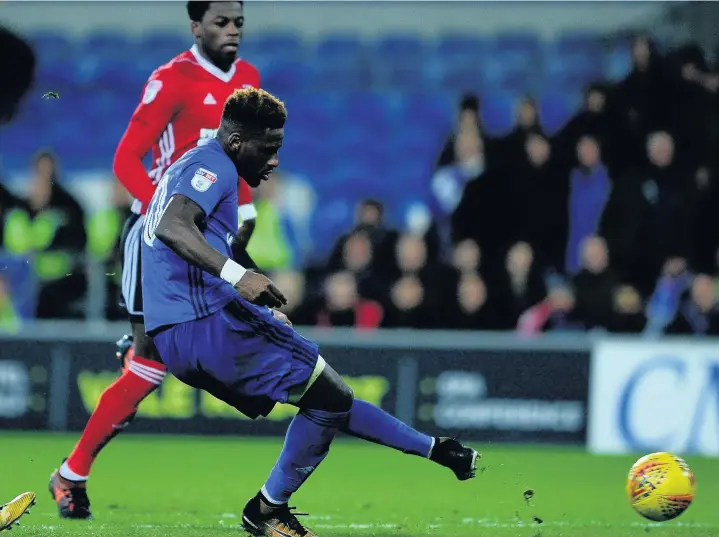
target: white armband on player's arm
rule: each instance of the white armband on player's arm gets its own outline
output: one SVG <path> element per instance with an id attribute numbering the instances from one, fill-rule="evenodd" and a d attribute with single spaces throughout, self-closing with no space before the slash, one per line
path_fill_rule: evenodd
<path id="1" fill-rule="evenodd" d="M 220 278 L 231 284 L 233 287 L 237 284 L 247 271 L 245 268 L 231 259 L 228 259 L 223 266 L 220 274 Z"/>
<path id="2" fill-rule="evenodd" d="M 257 215 L 257 211 L 253 203 L 247 203 L 249 204 L 244 204 L 238 207 L 238 211 L 239 217 L 242 222 L 256 219 Z"/>

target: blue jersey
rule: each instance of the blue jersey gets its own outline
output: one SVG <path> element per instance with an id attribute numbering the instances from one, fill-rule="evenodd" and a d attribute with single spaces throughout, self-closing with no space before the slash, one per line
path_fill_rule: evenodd
<path id="1" fill-rule="evenodd" d="M 143 233 L 142 256 L 142 283 L 144 314 L 146 331 L 150 333 L 157 328 L 207 317 L 221 308 L 238 295 L 235 289 L 228 283 L 183 260 L 155 236 L 155 230 L 172 197 L 179 194 L 187 197 L 199 205 L 205 212 L 205 222 L 200 228 L 209 244 L 223 254 L 232 257 L 231 246 L 238 229 L 238 174 L 234 164 L 224 151 L 216 138 L 207 144 L 190 150 L 168 168 L 158 185 L 147 211 Z"/>

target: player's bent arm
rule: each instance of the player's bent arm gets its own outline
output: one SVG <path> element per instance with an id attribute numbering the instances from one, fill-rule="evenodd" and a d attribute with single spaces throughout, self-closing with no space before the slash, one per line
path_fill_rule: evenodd
<path id="1" fill-rule="evenodd" d="M 218 276 L 235 287 L 239 294 L 249 301 L 270 307 L 279 307 L 287 303 L 286 299 L 270 280 L 264 276 L 247 270 L 212 247 L 207 241 L 200 230 L 198 224 L 202 223 L 205 217 L 205 211 L 196 203 L 182 194 L 174 194 L 170 200 L 155 230 L 155 237 L 185 261 L 196 266 L 213 275 Z"/>
<path id="2" fill-rule="evenodd" d="M 156 163 L 158 167 L 153 172 L 153 178 L 148 174 L 142 161 L 145 156 L 165 133 L 171 138 L 173 134 L 167 130 L 175 115 L 182 107 L 182 99 L 177 83 L 171 79 L 171 72 L 161 69 L 154 72 L 145 86 L 142 98 L 131 118 L 116 151 L 113 163 L 113 172 L 130 194 L 141 202 L 144 208 L 148 206 L 155 190 L 155 179 L 159 179 L 161 174 L 169 163 L 169 155 L 162 155 L 163 161 Z"/>
<path id="3" fill-rule="evenodd" d="M 228 258 L 210 245 L 205 238 L 198 226 L 205 218 L 205 213 L 199 205 L 185 196 L 176 193 L 170 200 L 157 226 L 155 233 L 156 237 L 180 257 L 184 260 L 215 276 L 220 276 Z"/>

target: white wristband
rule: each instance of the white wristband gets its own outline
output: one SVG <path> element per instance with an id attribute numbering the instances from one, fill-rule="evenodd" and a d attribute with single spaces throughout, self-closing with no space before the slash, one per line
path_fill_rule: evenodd
<path id="1" fill-rule="evenodd" d="M 233 287 L 237 284 L 247 271 L 245 268 L 231 259 L 228 259 L 223 266 L 220 275 L 221 278 L 231 284 Z"/>

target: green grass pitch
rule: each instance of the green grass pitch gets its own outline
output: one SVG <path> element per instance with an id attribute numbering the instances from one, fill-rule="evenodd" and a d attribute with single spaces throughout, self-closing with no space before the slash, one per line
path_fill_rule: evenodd
<path id="1" fill-rule="evenodd" d="M 636 457 L 596 457 L 577 449 L 548 447 L 478 446 L 484 454 L 477 479 L 458 483 L 450 472 L 421 459 L 351 439 L 337 441 L 325 462 L 293 499 L 300 511 L 312 514 L 302 519 L 322 537 L 371 536 L 561 537 L 682 536 L 703 537 L 719 536 L 719 466 L 715 460 L 688 457 L 688 461 L 698 477 L 698 495 L 692 506 L 677 521 L 661 524 L 648 524 L 630 509 L 624 494 L 625 475 Z M 107 448 L 96 465 L 89 488 L 95 518 L 93 522 L 60 521 L 47 491 L 47 477 L 73 445 L 77 435 L 27 434 L 1 434 L 0 500 L 7 500 L 28 489 L 38 494 L 38 504 L 12 533 L 14 537 L 32 536 L 115 537 L 149 536 L 166 537 L 204 537 L 243 535 L 238 519 L 244 502 L 261 486 L 281 447 L 281 439 L 180 437 L 124 435 Z M 535 495 L 527 504 L 523 492 L 532 489 Z"/>

